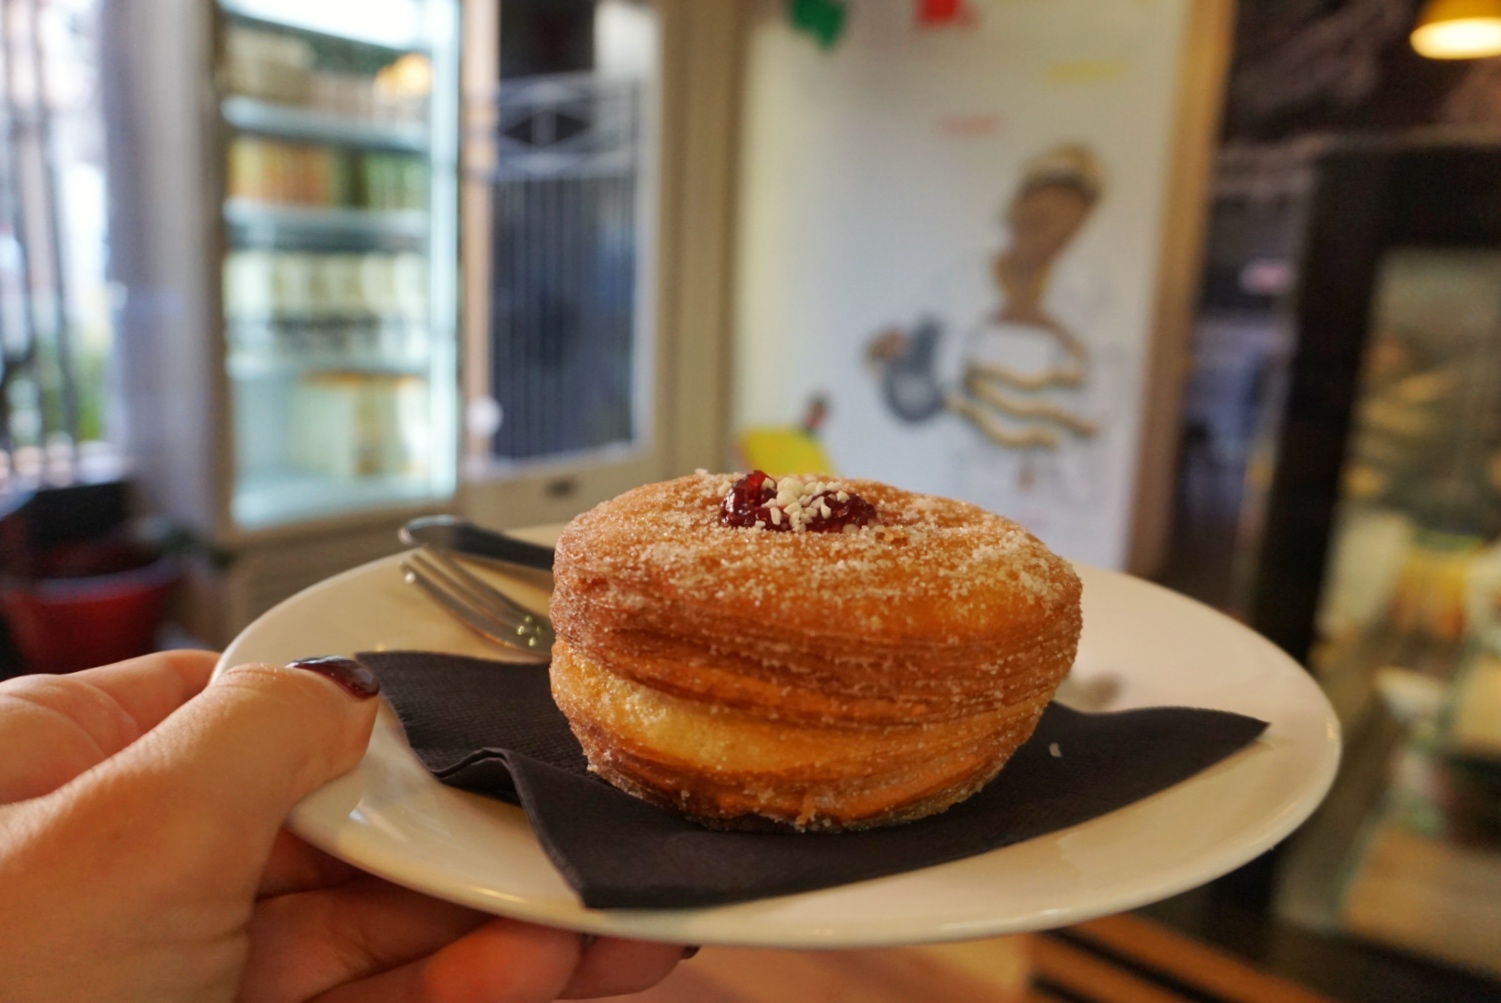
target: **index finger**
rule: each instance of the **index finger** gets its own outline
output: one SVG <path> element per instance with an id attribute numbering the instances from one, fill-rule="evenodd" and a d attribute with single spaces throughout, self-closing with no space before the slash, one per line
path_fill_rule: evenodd
<path id="1" fill-rule="evenodd" d="M 150 730 L 207 685 L 218 657 L 216 652 L 197 650 L 175 650 L 150 654 L 111 665 L 72 673 L 71 678 L 87 683 L 111 697 L 139 726 L 142 733 Z"/>
<path id="2" fill-rule="evenodd" d="M 26 675 L 0 683 L 0 805 L 47 794 L 124 749 L 188 701 L 206 685 L 217 657 L 211 652 L 179 651 L 153 654 L 104 667 L 63 675 Z"/>

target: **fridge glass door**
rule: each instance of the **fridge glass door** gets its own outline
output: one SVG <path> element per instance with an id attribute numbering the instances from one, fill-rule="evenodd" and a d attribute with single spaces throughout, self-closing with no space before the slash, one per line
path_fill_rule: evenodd
<path id="1" fill-rule="evenodd" d="M 1490 250 L 1410 248 L 1389 251 L 1379 269 L 1372 309 L 1372 324 L 1353 414 L 1332 551 L 1317 623 L 1320 642 L 1311 661 L 1328 689 L 1354 714 L 1372 689 L 1376 669 L 1396 668 L 1442 682 L 1453 677 L 1463 644 L 1482 620 L 1467 598 L 1501 533 L 1501 252 Z"/>
<path id="2" fill-rule="evenodd" d="M 1309 660 L 1345 725 L 1346 754 L 1340 782 L 1316 821 L 1296 838 L 1279 880 L 1281 914 L 1305 925 L 1343 928 L 1365 937 L 1500 974 L 1494 949 L 1501 932 L 1491 891 L 1501 870 L 1501 249 L 1401 247 L 1386 252 L 1377 271 L 1369 331 L 1341 479 L 1341 495 L 1318 614 L 1318 641 Z"/>
<path id="3" fill-rule="evenodd" d="M 222 291 L 227 381 L 233 418 L 234 468 L 231 509 L 237 529 L 256 530 L 324 516 L 448 501 L 455 491 L 457 453 L 456 304 L 457 11 L 453 0 L 367 0 L 311 3 L 282 0 L 222 0 L 218 50 L 224 174 Z"/>

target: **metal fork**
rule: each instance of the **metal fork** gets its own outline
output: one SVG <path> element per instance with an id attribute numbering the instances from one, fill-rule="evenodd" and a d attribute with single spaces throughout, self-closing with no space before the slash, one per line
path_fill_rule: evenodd
<path id="1" fill-rule="evenodd" d="M 466 626 L 495 643 L 536 656 L 541 660 L 547 660 L 554 638 L 553 628 L 547 617 L 533 613 L 469 571 L 449 555 L 428 547 L 423 547 L 410 553 L 400 564 L 406 581 L 418 587 L 441 608 Z"/>

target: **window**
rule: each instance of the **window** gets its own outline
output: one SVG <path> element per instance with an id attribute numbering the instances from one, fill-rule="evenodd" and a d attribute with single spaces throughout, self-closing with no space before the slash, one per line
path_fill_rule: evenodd
<path id="1" fill-rule="evenodd" d="M 106 436 L 106 364 L 111 342 L 110 297 L 105 275 L 107 249 L 103 135 L 98 86 L 99 0 L 0 0 L 0 235 L 0 489 L 69 481 L 81 472 L 90 477 L 113 467 L 103 443 Z"/>
<path id="2" fill-rule="evenodd" d="M 481 122 L 469 146 L 468 177 L 484 209 L 472 209 L 467 223 L 486 228 L 485 321 L 471 334 L 470 443 L 472 465 L 500 469 L 644 448 L 651 434 L 653 241 L 655 84 L 658 60 L 656 15 L 649 5 L 618 0 L 506 0 L 500 6 L 498 57 L 488 95 L 482 93 L 470 119 Z"/>

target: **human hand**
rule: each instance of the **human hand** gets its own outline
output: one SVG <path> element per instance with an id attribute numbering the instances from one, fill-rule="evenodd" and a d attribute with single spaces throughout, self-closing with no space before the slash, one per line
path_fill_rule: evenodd
<path id="1" fill-rule="evenodd" d="M 635 992 L 663 978 L 682 955 L 682 947 L 603 938 L 584 948 L 579 935 L 476 912 L 378 880 L 313 849 L 280 827 L 289 809 L 306 794 L 353 767 L 364 752 L 375 717 L 374 681 L 325 666 L 315 671 L 260 665 L 235 667 L 208 683 L 216 656 L 207 652 L 162 653 L 66 676 L 22 676 L 0 686 L 0 1003 L 88 1000 L 92 1003 L 303 1003 L 519 1003 Z"/>

